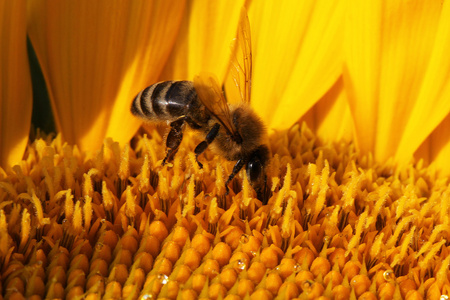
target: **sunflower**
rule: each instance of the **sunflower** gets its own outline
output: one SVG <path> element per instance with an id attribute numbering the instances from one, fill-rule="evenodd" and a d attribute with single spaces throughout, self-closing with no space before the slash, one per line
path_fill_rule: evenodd
<path id="1" fill-rule="evenodd" d="M 278 3 L 267 1 L 56 1 L 20 0 L 0 3 L 0 33 L 4 46 L 0 52 L 1 125 L 0 163 L 0 258 L 2 298 L 9 299 L 66 299 L 240 298 L 375 299 L 432 299 L 449 296 L 449 227 L 450 189 L 448 175 L 450 91 L 447 78 L 450 70 L 450 5 L 448 1 L 286 1 Z M 230 193 L 226 194 L 225 180 L 234 166 L 210 150 L 202 154 L 203 168 L 199 168 L 193 150 L 201 140 L 194 132 L 188 131 L 172 163 L 162 165 L 165 154 L 164 128 L 141 124 L 130 112 L 131 99 L 146 86 L 162 80 L 191 80 L 201 72 L 212 72 L 223 82 L 229 65 L 231 41 L 236 37 L 242 6 L 247 10 L 252 34 L 253 68 L 251 105 L 268 126 L 271 162 L 268 168 L 270 199 L 264 206 L 241 171 L 229 185 Z M 28 141 L 31 121 L 32 91 L 26 44 L 27 33 L 43 73 L 58 135 L 40 133 Z"/>

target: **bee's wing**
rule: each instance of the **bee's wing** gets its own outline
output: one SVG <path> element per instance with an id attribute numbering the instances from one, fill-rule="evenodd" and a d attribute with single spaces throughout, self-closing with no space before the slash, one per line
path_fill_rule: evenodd
<path id="1" fill-rule="evenodd" d="M 228 100 L 238 99 L 242 102 L 249 104 L 251 99 L 251 89 L 252 67 L 252 56 L 251 33 L 249 22 L 246 10 L 243 8 L 241 12 L 236 38 L 234 41 L 230 63 L 225 80 L 224 87 Z"/>
<path id="2" fill-rule="evenodd" d="M 223 126 L 230 136 L 235 137 L 236 132 L 235 128 L 231 120 L 229 108 L 226 100 L 221 89 L 217 79 L 211 74 L 203 73 L 194 77 L 194 87 L 200 100 L 205 106 L 217 119 Z"/>

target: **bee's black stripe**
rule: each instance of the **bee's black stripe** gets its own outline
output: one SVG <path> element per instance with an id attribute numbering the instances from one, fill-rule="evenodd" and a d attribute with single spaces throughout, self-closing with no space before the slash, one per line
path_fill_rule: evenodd
<path id="1" fill-rule="evenodd" d="M 141 114 L 140 105 L 138 105 L 140 98 L 141 93 L 139 93 L 134 99 L 132 104 L 131 109 L 132 114 L 136 116 L 140 116 Z"/>
<path id="2" fill-rule="evenodd" d="M 161 116 L 165 115 L 164 106 L 166 103 L 165 97 L 165 93 L 168 82 L 161 82 L 163 83 L 156 84 L 156 85 L 151 95 L 151 99 L 152 107 L 154 112 L 157 116 Z"/>
<path id="3" fill-rule="evenodd" d="M 149 104 L 149 98 L 150 100 L 149 94 L 153 87 L 154 86 L 149 86 L 142 91 L 138 97 L 140 96 L 140 105 L 142 112 L 145 116 L 152 116 L 153 113 L 152 112 L 150 109 Z"/>

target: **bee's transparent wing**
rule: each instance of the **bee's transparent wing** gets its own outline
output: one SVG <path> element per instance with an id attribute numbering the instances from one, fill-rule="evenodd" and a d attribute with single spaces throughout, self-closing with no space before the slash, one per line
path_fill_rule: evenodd
<path id="1" fill-rule="evenodd" d="M 194 87 L 200 100 L 205 106 L 217 119 L 223 126 L 230 136 L 234 137 L 236 132 L 234 125 L 232 123 L 229 108 L 226 100 L 221 89 L 217 79 L 211 74 L 207 73 L 203 73 L 194 77 Z"/>
<path id="2" fill-rule="evenodd" d="M 236 100 L 249 104 L 251 99 L 251 89 L 252 67 L 252 54 L 251 35 L 251 31 L 247 14 L 247 12 L 244 7 L 241 12 L 236 38 L 232 47 L 232 53 L 230 63 L 226 77 L 225 76 L 224 89 L 229 102 L 236 102 Z"/>

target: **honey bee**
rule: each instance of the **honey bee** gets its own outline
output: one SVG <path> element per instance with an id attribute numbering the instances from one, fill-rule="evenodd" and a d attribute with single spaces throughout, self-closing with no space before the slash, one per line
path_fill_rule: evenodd
<path id="1" fill-rule="evenodd" d="M 151 122 L 166 122 L 170 124 L 170 131 L 166 139 L 167 152 L 162 164 L 172 160 L 178 149 L 183 137 L 183 132 L 186 125 L 204 134 L 204 140 L 197 145 L 194 151 L 198 165 L 202 166 L 197 157 L 211 145 L 215 152 L 230 161 L 236 161 L 232 171 L 227 180 L 225 186 L 228 195 L 228 185 L 237 173 L 245 166 L 247 177 L 250 183 L 257 193 L 263 204 L 267 204 L 267 177 L 266 173 L 270 158 L 270 152 L 266 143 L 267 133 L 264 124 L 250 106 L 251 64 L 251 44 L 249 23 L 245 11 L 243 11 L 227 78 L 231 78 L 232 82 L 231 86 L 239 89 L 240 104 L 234 104 L 228 103 L 218 81 L 213 75 L 205 74 L 195 76 L 194 81 L 167 81 L 156 83 L 142 90 L 135 98 L 131 107 L 131 112 L 136 116 Z"/>

